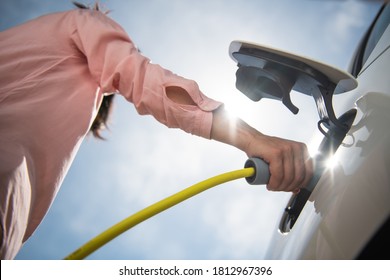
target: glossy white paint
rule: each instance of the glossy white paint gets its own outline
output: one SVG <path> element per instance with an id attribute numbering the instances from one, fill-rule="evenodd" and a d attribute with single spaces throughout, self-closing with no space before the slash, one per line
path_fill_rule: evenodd
<path id="1" fill-rule="evenodd" d="M 334 97 L 333 101 L 337 117 L 352 108 L 358 109 L 357 116 L 348 134 L 334 156 L 335 164 L 324 173 L 317 185 L 294 227 L 288 234 L 282 234 L 275 229 L 275 234 L 271 243 L 266 257 L 270 259 L 351 259 L 355 258 L 377 230 L 390 215 L 390 86 L 389 74 L 390 50 L 390 27 L 388 27 L 363 67 L 357 79 L 359 84 L 356 89 Z M 285 205 L 281 205 L 281 213 L 284 209 Z"/>

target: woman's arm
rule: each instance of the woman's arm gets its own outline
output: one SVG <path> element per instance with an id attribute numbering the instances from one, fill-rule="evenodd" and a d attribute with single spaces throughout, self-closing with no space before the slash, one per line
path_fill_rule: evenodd
<path id="1" fill-rule="evenodd" d="M 211 132 L 211 139 L 231 145 L 243 151 L 250 157 L 259 157 L 269 164 L 271 177 L 266 189 L 274 191 L 296 191 L 308 184 L 313 172 L 313 166 L 305 144 L 280 138 L 267 136 L 259 132 L 240 119 L 234 119 L 229 116 L 222 107 L 213 112 L 213 120 Z"/>
<path id="2" fill-rule="evenodd" d="M 311 177 L 312 171 L 312 165 L 304 144 L 264 135 L 240 120 L 231 120 L 224 112 L 220 103 L 205 96 L 199 89 L 197 84 L 193 81 L 185 79 L 157 65 L 151 64 L 149 60 L 141 55 L 122 27 L 98 11 L 82 10 L 68 14 L 74 17 L 74 24 L 70 24 L 71 37 L 78 50 L 87 58 L 89 70 L 93 78 L 101 88 L 102 92 L 114 92 L 118 91 L 128 100 L 133 103 L 140 114 L 151 114 L 159 121 L 169 127 L 177 127 L 187 132 L 229 144 L 236 147 L 245 152 L 248 156 L 259 157 L 269 163 L 271 176 L 268 186 L 269 190 L 292 191 L 305 185 Z M 183 108 L 179 105 L 191 106 Z"/>
<path id="3" fill-rule="evenodd" d="M 296 192 L 301 188 L 306 186 L 312 176 L 313 170 L 313 166 L 306 145 L 302 143 L 265 135 L 250 126 L 242 120 L 232 118 L 224 109 L 222 106 L 212 112 L 213 116 L 210 138 L 220 142 L 228 144 L 237 148 L 245 152 L 248 157 L 259 157 L 269 164 L 270 172 L 271 176 L 267 188 L 273 191 L 291 191 Z M 193 101 L 185 91 L 178 87 L 167 87 L 167 95 L 174 103 L 189 105 L 194 105 Z"/>

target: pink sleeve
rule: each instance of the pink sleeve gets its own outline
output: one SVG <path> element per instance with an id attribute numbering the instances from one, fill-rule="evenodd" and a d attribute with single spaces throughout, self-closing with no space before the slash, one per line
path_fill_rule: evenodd
<path id="1" fill-rule="evenodd" d="M 131 40 L 120 26 L 100 12 L 85 10 L 72 11 L 76 17 L 76 24 L 75 29 L 72 33 L 72 38 L 78 49 L 86 56 L 91 74 L 101 88 L 103 92 L 113 92 L 117 91 L 129 101 L 133 103 L 140 114 L 151 114 L 160 122 L 169 127 L 178 128 L 190 133 L 210 139 L 212 120 L 212 111 L 219 107 L 221 103 L 213 100 L 204 95 L 199 89 L 197 83 L 174 74 L 158 65 L 150 63 L 149 59 L 141 55 Z M 165 90 L 167 86 L 176 86 L 185 89 L 196 105 L 183 105 L 175 103 L 167 97 Z"/>

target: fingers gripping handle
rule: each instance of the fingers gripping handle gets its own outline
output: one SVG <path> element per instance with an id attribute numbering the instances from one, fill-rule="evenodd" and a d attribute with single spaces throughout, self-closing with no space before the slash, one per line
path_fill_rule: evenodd
<path id="1" fill-rule="evenodd" d="M 267 184 L 269 180 L 270 176 L 269 168 L 268 164 L 261 159 L 259 158 L 249 158 L 246 162 L 244 167 L 247 168 L 252 167 L 256 170 L 254 175 L 250 177 L 246 177 L 246 181 L 250 184 L 252 185 L 256 185 Z"/>

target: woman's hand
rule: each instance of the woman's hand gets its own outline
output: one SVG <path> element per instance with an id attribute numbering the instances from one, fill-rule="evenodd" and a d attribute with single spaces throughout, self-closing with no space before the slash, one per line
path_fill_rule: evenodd
<path id="1" fill-rule="evenodd" d="M 289 191 L 296 192 L 307 185 L 313 174 L 313 165 L 305 144 L 280 138 L 268 136 L 261 133 L 251 127 L 243 121 L 239 119 L 234 120 L 228 116 L 224 109 L 220 108 L 213 112 L 213 124 L 211 134 L 212 139 L 234 146 L 246 153 L 248 157 L 257 157 L 262 159 L 269 164 L 270 174 L 271 174 L 267 189 L 273 191 Z"/>

